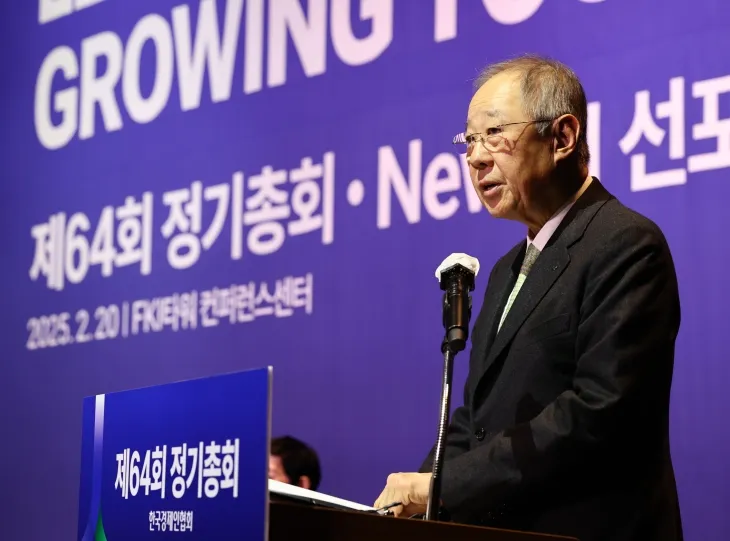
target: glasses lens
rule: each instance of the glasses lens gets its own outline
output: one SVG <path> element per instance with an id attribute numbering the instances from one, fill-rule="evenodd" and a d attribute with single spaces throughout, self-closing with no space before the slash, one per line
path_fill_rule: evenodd
<path id="1" fill-rule="evenodd" d="M 490 135 L 486 137 L 485 143 L 485 147 L 491 152 L 500 151 L 501 147 L 504 140 L 500 135 Z"/>

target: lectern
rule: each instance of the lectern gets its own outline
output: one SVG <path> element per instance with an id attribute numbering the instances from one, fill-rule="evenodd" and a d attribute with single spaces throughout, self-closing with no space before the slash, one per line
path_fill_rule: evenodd
<path id="1" fill-rule="evenodd" d="M 313 506 L 274 499 L 270 502 L 269 515 L 269 541 L 296 541 L 300 540 L 323 541 L 483 541 L 579 541 L 574 538 L 532 533 L 528 533 L 482 527 L 477 527 L 440 522 L 382 516 L 375 514 Z"/>
<path id="2" fill-rule="evenodd" d="M 213 541 L 284 541 L 412 541 L 522 541 L 559 540 L 564 538 L 463 526 L 441 522 L 383 516 L 371 507 L 267 479 L 272 370 L 269 367 L 95 396 L 85 398 L 83 416 L 82 467 L 79 502 L 79 541 L 106 539 Z"/>

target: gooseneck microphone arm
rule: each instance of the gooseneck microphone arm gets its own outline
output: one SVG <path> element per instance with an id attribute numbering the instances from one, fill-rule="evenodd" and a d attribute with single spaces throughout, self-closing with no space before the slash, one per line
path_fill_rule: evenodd
<path id="1" fill-rule="evenodd" d="M 445 333 L 441 347 L 444 358 L 444 363 L 438 431 L 433 460 L 431 481 L 425 519 L 436 521 L 439 517 L 444 454 L 449 421 L 451 390 L 454 359 L 456 354 L 465 349 L 468 338 L 471 313 L 471 298 L 470 293 L 474 288 L 475 272 L 457 263 L 441 272 L 441 289 L 445 291 L 443 298 L 443 322 Z"/>
<path id="2" fill-rule="evenodd" d="M 444 459 L 443 454 L 445 447 L 446 434 L 448 429 L 450 405 L 451 383 L 453 371 L 453 364 L 455 353 L 449 346 L 448 342 L 444 340 L 442 348 L 444 353 L 444 364 L 440 410 L 437 439 L 434 454 L 429 494 L 425 519 L 435 521 L 439 518 L 442 478 L 442 471 Z"/>

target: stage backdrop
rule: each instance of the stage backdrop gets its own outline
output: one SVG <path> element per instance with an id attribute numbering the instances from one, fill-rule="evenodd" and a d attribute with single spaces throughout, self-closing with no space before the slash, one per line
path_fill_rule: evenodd
<path id="1" fill-rule="evenodd" d="M 0 8 L 3 77 L 0 86 L 2 174 L 0 225 L 2 240 L 0 340 L 0 424 L 0 539 L 73 539 L 76 533 L 83 396 L 273 364 L 274 434 L 289 433 L 309 441 L 321 455 L 324 473 L 321 491 L 372 504 L 390 472 L 416 469 L 436 437 L 441 368 L 441 295 L 433 270 L 450 252 L 467 252 L 481 260 L 474 305 L 479 310 L 490 266 L 525 234 L 522 226 L 490 218 L 471 190 L 463 157 L 450 141 L 463 127 L 473 79 L 483 64 L 522 52 L 548 53 L 572 66 L 584 81 L 590 103 L 588 130 L 594 172 L 621 201 L 655 220 L 667 235 L 678 267 L 683 311 L 672 398 L 672 448 L 688 541 L 726 541 L 730 536 L 728 315 L 726 222 L 730 197 L 730 5 L 712 0 L 226 0 L 5 0 Z M 468 352 L 457 358 L 455 401 L 460 402 Z"/>

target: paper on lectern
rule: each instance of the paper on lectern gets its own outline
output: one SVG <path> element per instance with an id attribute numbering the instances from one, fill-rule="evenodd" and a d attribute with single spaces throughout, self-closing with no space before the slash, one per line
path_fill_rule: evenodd
<path id="1" fill-rule="evenodd" d="M 269 491 L 276 494 L 301 499 L 309 500 L 316 504 L 326 504 L 338 506 L 354 510 L 363 511 L 374 511 L 375 508 L 321 493 L 271 479 L 268 482 Z"/>

